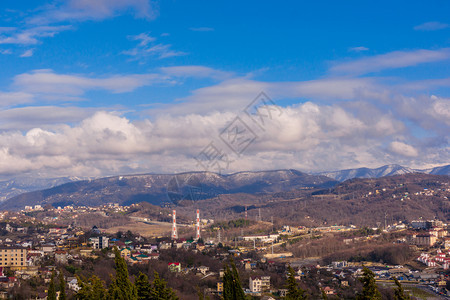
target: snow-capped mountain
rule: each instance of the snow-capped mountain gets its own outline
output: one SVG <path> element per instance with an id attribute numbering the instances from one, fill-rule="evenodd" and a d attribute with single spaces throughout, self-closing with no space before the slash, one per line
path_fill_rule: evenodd
<path id="1" fill-rule="evenodd" d="M 378 178 L 386 176 L 399 175 L 411 173 L 420 173 L 436 175 L 450 175 L 450 165 L 442 166 L 429 169 L 414 169 L 395 164 L 387 165 L 377 168 L 362 168 L 350 169 L 328 172 L 322 172 L 317 174 L 323 175 L 341 182 L 349 179 L 356 178 Z"/>
<path id="2" fill-rule="evenodd" d="M 26 177 L 19 177 L 4 181 L 0 181 L 0 202 L 13 197 L 19 195 L 23 193 L 45 189 L 51 188 L 65 183 L 82 180 L 85 178 L 73 177 L 45 178 Z"/>

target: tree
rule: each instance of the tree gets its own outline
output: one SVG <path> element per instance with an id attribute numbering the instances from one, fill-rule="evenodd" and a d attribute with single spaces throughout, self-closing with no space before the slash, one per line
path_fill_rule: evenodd
<path id="1" fill-rule="evenodd" d="M 375 280 L 374 273 L 368 269 L 369 268 L 364 267 L 363 272 L 363 277 L 359 279 L 363 283 L 363 288 L 362 293 L 357 294 L 357 299 L 360 300 L 381 300 L 382 298 L 381 294 L 379 291 Z"/>
<path id="2" fill-rule="evenodd" d="M 137 291 L 137 295 L 139 300 L 145 300 L 150 299 L 152 287 L 150 283 L 149 284 L 148 276 L 140 272 L 135 282 L 135 284 Z"/>
<path id="3" fill-rule="evenodd" d="M 120 300 L 137 300 L 137 291 L 135 285 L 130 281 L 128 273 L 128 269 L 125 261 L 123 257 L 121 257 L 119 250 L 116 248 L 114 248 L 115 258 L 115 264 L 116 272 L 115 277 L 112 278 L 112 282 L 109 288 L 108 293 L 110 298 Z"/>
<path id="4" fill-rule="evenodd" d="M 77 280 L 80 286 L 80 290 L 77 293 L 74 298 L 81 300 L 106 300 L 107 292 L 102 282 L 97 276 L 93 275 L 87 280 L 83 280 L 77 276 Z"/>
<path id="5" fill-rule="evenodd" d="M 47 299 L 50 300 L 56 300 L 56 289 L 54 280 L 55 274 L 55 272 L 53 272 L 51 278 L 48 290 Z"/>
<path id="6" fill-rule="evenodd" d="M 404 290 L 401 284 L 397 279 L 398 278 L 394 277 L 394 281 L 397 287 L 397 288 L 394 289 L 394 299 L 397 300 L 411 300 L 411 298 L 409 295 L 405 295 Z"/>
<path id="7" fill-rule="evenodd" d="M 288 275 L 286 287 L 288 291 L 287 292 L 285 299 L 290 300 L 301 300 L 306 299 L 305 291 L 298 286 L 295 276 L 295 272 L 293 268 L 290 265 L 288 268 Z"/>
<path id="8" fill-rule="evenodd" d="M 167 287 L 166 282 L 162 279 L 160 279 L 158 272 L 154 271 L 154 279 L 152 283 L 151 291 L 150 300 L 177 300 L 178 298 L 175 293 L 171 288 Z"/>
<path id="9" fill-rule="evenodd" d="M 231 266 L 231 270 L 227 264 L 225 264 L 225 270 L 223 280 L 223 296 L 224 300 L 238 300 L 245 299 L 245 295 L 241 285 L 239 274 L 235 265 L 232 259 L 230 262 Z"/>
<path id="10" fill-rule="evenodd" d="M 59 300 L 66 300 L 65 286 L 65 282 L 63 273 L 64 272 L 60 271 L 59 280 L 60 291 Z"/>

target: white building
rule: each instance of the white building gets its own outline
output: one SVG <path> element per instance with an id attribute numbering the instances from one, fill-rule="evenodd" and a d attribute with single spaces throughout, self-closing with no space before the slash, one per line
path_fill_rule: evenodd
<path id="1" fill-rule="evenodd" d="M 266 290 L 270 289 L 270 276 L 258 276 L 254 277 L 250 277 L 249 279 L 249 283 L 250 291 L 253 293 L 260 293 Z"/>
<path id="2" fill-rule="evenodd" d="M 90 241 L 92 244 L 93 249 L 103 249 L 108 247 L 109 245 L 109 239 L 108 237 L 100 236 L 101 237 L 96 237 L 90 238 Z"/>

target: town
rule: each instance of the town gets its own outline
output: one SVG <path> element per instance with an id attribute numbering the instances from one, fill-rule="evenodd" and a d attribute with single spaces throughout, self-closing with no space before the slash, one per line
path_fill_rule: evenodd
<path id="1" fill-rule="evenodd" d="M 396 223 L 376 228 L 337 225 L 317 227 L 296 226 L 292 224 L 279 226 L 274 223 L 248 219 L 246 212 L 241 219 L 225 221 L 221 220 L 201 219 L 200 210 L 193 210 L 191 221 L 185 215 L 178 225 L 175 209 L 160 208 L 157 218 L 146 218 L 138 215 L 143 212 L 141 204 L 122 206 L 114 202 L 98 207 L 56 207 L 28 206 L 18 213 L 5 211 L 0 214 L 0 272 L 1 298 L 18 297 L 29 299 L 46 299 L 50 278 L 55 271 L 63 275 L 68 295 L 73 297 L 80 288 L 79 279 L 94 274 L 106 283 L 110 281 L 109 274 L 113 273 L 114 249 L 118 250 L 127 263 L 131 274 L 135 276 L 141 271 L 149 273 L 157 271 L 178 294 L 183 299 L 197 299 L 197 291 L 212 298 L 220 297 L 223 292 L 223 265 L 231 259 L 235 262 L 240 274 L 245 294 L 262 299 L 279 299 L 286 295 L 286 276 L 290 266 L 295 270 L 297 279 L 308 295 L 319 298 L 324 292 L 329 299 L 348 297 L 357 293 L 362 287 L 358 279 L 366 266 L 374 273 L 381 292 L 391 294 L 394 277 L 402 283 L 406 291 L 412 295 L 449 296 L 450 252 L 450 238 L 447 225 L 441 221 L 419 219 L 406 223 Z M 87 215 L 92 222 L 98 221 L 106 227 L 103 219 L 112 219 L 112 226 L 118 217 L 121 223 L 126 218 L 142 227 L 151 226 L 165 229 L 144 235 L 128 230 L 115 232 L 96 225 L 79 226 Z"/>

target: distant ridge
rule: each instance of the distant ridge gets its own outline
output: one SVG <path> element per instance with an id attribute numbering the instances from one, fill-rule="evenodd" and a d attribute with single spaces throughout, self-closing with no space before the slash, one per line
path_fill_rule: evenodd
<path id="1" fill-rule="evenodd" d="M 221 194 L 230 194 L 245 193 L 250 194 L 284 192 L 295 189 L 310 188 L 327 188 L 335 186 L 338 182 L 325 176 L 308 174 L 293 170 L 273 170 L 275 171 L 241 172 L 225 175 L 209 172 L 189 172 L 178 174 L 150 174 L 118 176 L 71 182 L 48 189 L 25 193 L 9 199 L 0 204 L 0 210 L 13 210 L 22 209 L 26 206 L 39 204 L 43 205 L 64 206 L 69 205 L 84 206 L 97 206 L 112 202 L 127 205 L 144 201 L 158 205 L 168 202 L 183 201 L 189 197 L 197 198 L 187 200 L 209 199 Z"/>
<path id="2" fill-rule="evenodd" d="M 349 169 L 329 172 L 325 172 L 315 173 L 318 175 L 322 175 L 336 180 L 342 182 L 349 179 L 358 178 L 378 178 L 387 176 L 400 175 L 412 173 L 419 173 L 437 175 L 450 175 L 450 165 L 441 166 L 429 169 L 414 169 L 395 164 L 387 165 L 377 168 L 361 168 Z"/>

